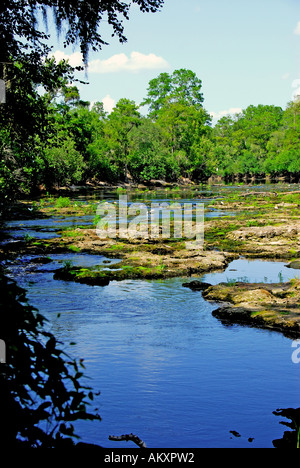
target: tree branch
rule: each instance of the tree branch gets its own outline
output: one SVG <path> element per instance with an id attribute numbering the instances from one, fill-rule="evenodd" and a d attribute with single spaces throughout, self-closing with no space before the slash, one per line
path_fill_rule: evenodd
<path id="1" fill-rule="evenodd" d="M 132 441 L 138 446 L 141 448 L 147 448 L 147 447 L 144 441 L 142 440 L 137 436 L 131 433 L 132 434 L 127 434 L 119 436 L 109 436 L 109 440 L 118 441 Z"/>

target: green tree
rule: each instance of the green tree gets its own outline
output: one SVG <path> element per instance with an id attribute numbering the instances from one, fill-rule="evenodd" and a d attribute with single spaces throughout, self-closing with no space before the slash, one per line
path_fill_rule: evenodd
<path id="1" fill-rule="evenodd" d="M 165 73 L 160 74 L 158 77 L 150 81 L 147 91 L 147 96 L 142 103 L 142 105 L 149 105 L 149 116 L 152 118 L 157 119 L 161 110 L 165 105 L 169 105 L 171 103 L 178 103 L 200 108 L 202 107 L 203 100 L 203 96 L 201 92 L 202 83 L 195 73 L 190 70 L 184 69 L 174 70 L 172 75 Z"/>
<path id="2" fill-rule="evenodd" d="M 61 86 L 63 81 L 67 80 L 72 74 L 71 68 L 65 63 L 55 64 L 53 60 L 45 60 L 38 69 L 30 62 L 16 62 L 10 65 L 6 72 L 6 103 L 0 105 L 0 146 L 1 156 L 0 177 L 3 181 L 0 187 L 0 199 L 5 204 L 19 193 L 28 193 L 39 183 L 41 176 L 42 144 L 46 142 L 49 135 L 53 115 L 49 105 L 49 96 L 57 86 Z M 40 94 L 37 87 L 43 82 L 46 93 Z"/>
<path id="3" fill-rule="evenodd" d="M 272 133 L 279 128 L 282 122 L 283 114 L 282 108 L 277 106 L 262 105 L 254 106 L 252 105 L 247 107 L 238 117 L 235 126 L 235 130 L 240 129 L 243 133 L 245 144 L 245 146 L 255 143 L 259 146 L 259 150 L 262 156 L 265 155 L 266 147 Z"/>
<path id="4" fill-rule="evenodd" d="M 216 156 L 218 160 L 218 167 L 220 175 L 235 175 L 258 174 L 264 172 L 266 158 L 268 157 L 269 146 L 269 142 L 273 135 L 280 127 L 282 123 L 283 111 L 280 107 L 259 105 L 255 106 L 251 105 L 240 113 L 233 117 L 227 116 L 220 119 L 215 126 L 213 130 L 212 135 L 216 148 Z"/>
<path id="5" fill-rule="evenodd" d="M 210 117 L 202 107 L 198 108 L 183 101 L 165 103 L 164 107 L 160 110 L 159 115 L 156 121 L 156 125 L 160 127 L 164 139 L 164 143 L 170 154 L 170 157 L 176 159 L 179 167 L 179 171 L 181 175 L 188 176 L 191 169 L 191 158 L 195 148 L 199 143 L 203 136 L 209 133 Z"/>
<path id="6" fill-rule="evenodd" d="M 265 162 L 264 166 L 266 173 L 274 177 L 284 176 L 288 176 L 292 174 L 299 174 L 300 170 L 299 158 L 300 120 L 300 104 L 299 99 L 288 103 L 283 115 L 281 127 L 272 133 L 271 137 L 268 143 L 268 156 Z"/>
<path id="7" fill-rule="evenodd" d="M 128 166 L 130 174 L 137 182 L 146 182 L 152 179 L 166 179 L 168 172 L 168 167 L 167 162 L 168 154 L 168 150 L 163 143 L 163 135 L 160 127 L 147 118 L 141 119 L 141 124 L 133 129 L 131 134 L 132 140 L 131 150 L 129 154 Z"/>
<path id="8" fill-rule="evenodd" d="M 60 186 L 72 184 L 80 182 L 82 179 L 85 167 L 83 156 L 76 150 L 74 140 L 61 130 L 59 130 L 57 135 L 54 138 L 49 140 L 48 144 L 43 147 L 43 156 L 44 166 L 43 168 L 44 176 L 42 180 L 45 184 L 47 188 L 51 189 L 55 185 Z"/>
<path id="9" fill-rule="evenodd" d="M 71 68 L 64 60 L 57 64 L 47 58 L 51 50 L 49 43 L 50 36 L 47 32 L 47 19 L 51 11 L 54 15 L 58 34 L 64 31 L 63 38 L 64 45 L 72 45 L 79 44 L 86 65 L 89 49 L 99 50 L 107 43 L 102 36 L 101 24 L 104 20 L 108 22 L 112 32 L 121 42 L 125 42 L 123 19 L 129 19 L 130 7 L 135 3 L 142 12 L 156 12 L 163 6 L 163 0 L 135 0 L 122 2 L 118 0 L 89 2 L 70 2 L 66 0 L 31 0 L 27 2 L 20 0 L 3 0 L 0 5 L 0 79 L 4 80 L 6 85 L 6 104 L 1 104 L 0 114 L 1 158 L 5 162 L 0 165 L 1 186 L 11 190 L 12 195 L 20 188 L 28 191 L 41 177 L 36 171 L 41 167 L 35 160 L 36 153 L 41 149 L 35 146 L 36 139 L 39 143 L 47 140 L 49 128 L 49 103 L 58 90 L 64 88 L 66 101 L 64 111 L 68 112 L 68 105 L 77 103 L 72 88 L 66 89 L 66 84 L 74 81 L 74 71 L 80 67 Z M 0 195 L 2 201 L 8 200 L 7 192 Z M 46 90 L 44 95 L 39 95 L 38 88 Z M 10 183 L 4 182 L 7 177 Z"/>
<path id="10" fill-rule="evenodd" d="M 118 102 L 108 117 L 107 124 L 105 128 L 105 132 L 109 137 L 113 146 L 113 150 L 116 158 L 120 161 L 124 168 L 125 181 L 128 182 L 128 156 L 132 139 L 131 136 L 131 132 L 133 128 L 141 124 L 141 117 L 138 111 L 138 108 L 134 101 L 122 97 Z"/>

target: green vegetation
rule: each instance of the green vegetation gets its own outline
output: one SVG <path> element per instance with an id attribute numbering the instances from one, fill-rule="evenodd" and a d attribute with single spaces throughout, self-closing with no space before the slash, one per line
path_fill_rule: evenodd
<path id="1" fill-rule="evenodd" d="M 148 105 L 148 115 L 143 115 L 135 102 L 125 98 L 120 99 L 111 113 L 107 115 L 100 101 L 92 105 L 81 100 L 76 86 L 69 87 L 67 75 L 71 70 L 61 63 L 60 74 L 55 84 L 57 89 L 39 96 L 33 90 L 31 99 L 43 114 L 44 126 L 36 122 L 37 127 L 23 129 L 12 124 L 6 114 L 12 110 L 2 106 L 2 117 L 0 121 L 0 148 L 2 159 L 0 167 L 0 195 L 3 203 L 15 194 L 34 192 L 38 186 L 44 186 L 48 190 L 65 185 L 104 181 L 116 184 L 130 181 L 147 184 L 151 180 L 161 180 L 167 183 L 175 183 L 185 178 L 197 183 L 206 182 L 210 176 L 218 176 L 225 180 L 250 180 L 254 177 L 268 177 L 272 179 L 299 180 L 300 168 L 299 162 L 300 102 L 290 102 L 285 110 L 275 106 L 266 105 L 250 106 L 241 113 L 233 117 L 222 117 L 213 128 L 211 118 L 203 106 L 203 97 L 201 93 L 201 81 L 188 69 L 175 70 L 172 75 L 164 73 L 150 82 L 147 96 L 142 105 Z M 47 74 L 54 73 L 56 64 L 52 60 L 43 65 Z M 13 101 L 17 89 L 9 89 Z M 35 90 L 35 83 L 29 79 L 29 85 Z M 56 203 L 58 208 L 64 200 L 59 198 Z M 293 201 L 292 197 L 287 196 L 286 201 Z M 19 147 L 16 141 L 23 142 Z"/>

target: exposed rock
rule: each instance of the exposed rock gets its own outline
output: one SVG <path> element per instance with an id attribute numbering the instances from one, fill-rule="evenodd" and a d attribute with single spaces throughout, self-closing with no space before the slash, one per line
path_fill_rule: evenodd
<path id="1" fill-rule="evenodd" d="M 286 265 L 285 266 L 289 268 L 296 269 L 300 269 L 300 260 L 296 260 L 298 261 L 294 261 Z"/>
<path id="2" fill-rule="evenodd" d="M 250 227 L 246 227 L 228 234 L 228 237 L 237 240 L 257 239 L 272 239 L 277 237 L 281 237 L 291 239 L 296 238 L 300 233 L 300 225 L 296 225 L 290 226 L 287 225 L 283 226 L 270 226 L 256 227 L 258 226 Z"/>
<path id="3" fill-rule="evenodd" d="M 190 288 L 190 289 L 198 291 L 202 291 L 206 289 L 211 286 L 211 284 L 203 282 L 196 280 L 186 283 L 183 283 L 182 286 L 185 287 Z"/>
<path id="4" fill-rule="evenodd" d="M 32 258 L 31 261 L 32 263 L 45 264 L 53 262 L 51 261 L 53 260 L 49 257 L 46 257 L 42 256 L 44 257 L 40 257 Z"/>
<path id="5" fill-rule="evenodd" d="M 223 303 L 221 307 L 214 311 L 213 315 L 221 320 L 225 323 L 242 323 L 263 328 L 278 330 L 289 336 L 300 336 L 300 311 L 299 307 L 300 297 L 300 280 L 292 280 L 291 282 L 275 284 L 253 283 L 237 283 L 234 285 L 223 283 L 208 288 L 203 291 L 203 297 L 207 300 L 218 303 Z"/>
<path id="6" fill-rule="evenodd" d="M 232 241 L 237 241 L 243 244 L 239 248 L 241 254 L 251 257 L 280 258 L 288 258 L 297 255 L 300 251 L 300 224 L 290 222 L 277 226 L 262 226 L 244 227 L 234 231 L 227 233 L 226 238 Z"/>

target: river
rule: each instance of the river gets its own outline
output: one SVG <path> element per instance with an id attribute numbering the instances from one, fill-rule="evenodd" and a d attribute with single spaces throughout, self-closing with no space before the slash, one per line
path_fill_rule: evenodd
<path id="1" fill-rule="evenodd" d="M 273 447 L 272 441 L 282 437 L 284 428 L 273 413 L 277 408 L 299 407 L 300 366 L 292 362 L 292 340 L 279 333 L 237 325 L 225 326 L 211 314 L 217 306 L 203 300 L 201 292 L 182 287 L 187 278 L 146 281 L 137 280 L 113 281 L 104 288 L 53 280 L 53 272 L 66 260 L 71 260 L 75 265 L 88 266 L 104 263 L 105 257 L 71 253 L 51 255 L 53 262 L 46 265 L 31 264 L 31 257 L 20 257 L 14 262 L 7 265 L 9 274 L 17 280 L 18 284 L 26 288 L 29 301 L 49 320 L 50 329 L 73 357 L 83 358 L 89 378 L 88 384 L 101 392 L 94 404 L 98 409 L 103 421 L 78 423 L 76 428 L 83 441 L 109 447 L 135 447 L 132 443 L 108 441 L 108 436 L 129 433 L 137 434 L 151 448 L 206 448 Z M 296 276 L 297 271 L 285 267 L 285 263 L 240 258 L 232 262 L 224 272 L 205 274 L 198 278 L 212 284 L 237 279 L 271 282 L 285 281 Z M 27 229 L 35 229 L 39 236 L 46 238 L 56 234 L 53 230 L 54 222 L 46 224 L 43 220 L 19 220 L 7 224 L 6 230 L 15 238 Z"/>

